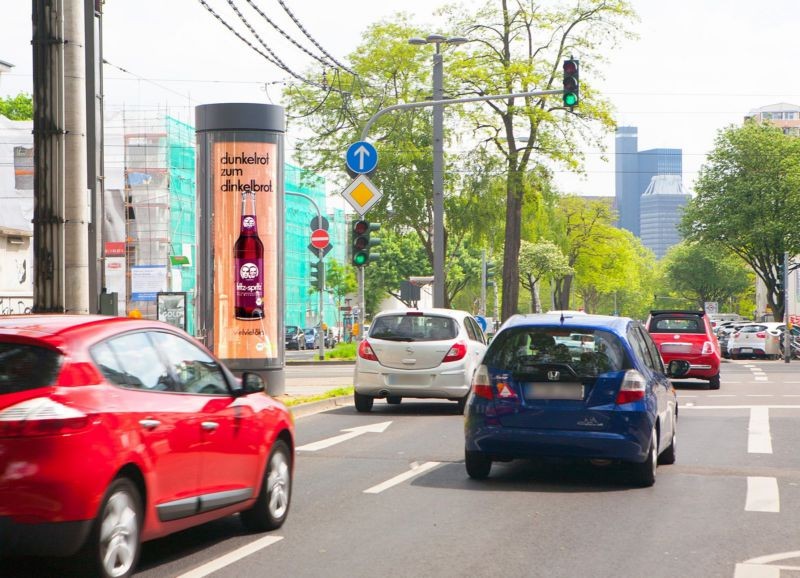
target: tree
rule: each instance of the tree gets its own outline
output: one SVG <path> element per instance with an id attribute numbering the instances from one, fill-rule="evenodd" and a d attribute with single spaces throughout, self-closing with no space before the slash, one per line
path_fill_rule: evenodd
<path id="1" fill-rule="evenodd" d="M 573 272 L 573 269 L 569 266 L 567 258 L 553 242 L 547 240 L 534 243 L 522 240 L 521 244 L 519 261 L 520 279 L 522 286 L 530 292 L 530 300 L 531 312 L 536 313 L 542 312 L 539 290 L 539 281 L 545 278 L 557 279 Z"/>
<path id="2" fill-rule="evenodd" d="M 725 247 L 714 244 L 691 242 L 683 242 L 670 249 L 664 259 L 664 272 L 667 285 L 681 297 L 694 302 L 699 309 L 703 309 L 705 302 L 725 303 L 739 298 L 751 285 L 750 272 L 741 259 L 731 254 Z"/>
<path id="3" fill-rule="evenodd" d="M 718 243 L 737 255 L 752 268 L 767 288 L 767 301 L 776 319 L 783 319 L 785 306 L 783 292 L 778 291 L 778 267 L 783 261 L 784 252 L 794 255 L 800 252 L 800 199 L 800 139 L 783 133 L 781 129 L 767 123 L 749 121 L 740 127 L 729 127 L 718 132 L 714 148 L 701 168 L 695 188 L 697 195 L 685 209 L 680 228 L 686 238 L 703 244 Z"/>
<path id="4" fill-rule="evenodd" d="M 4 116 L 10 120 L 33 120 L 33 108 L 32 95 L 25 93 L 20 93 L 13 97 L 0 97 L 0 115 Z"/>
<path id="5" fill-rule="evenodd" d="M 389 230 L 381 233 L 380 259 L 377 263 L 371 264 L 365 268 L 365 287 L 366 309 L 367 313 L 372 314 L 379 310 L 381 301 L 386 297 L 391 296 L 400 299 L 400 282 L 414 276 L 432 276 L 432 269 L 422 244 L 415 235 L 399 234 Z M 412 305 L 406 301 L 407 306 Z"/>
<path id="6" fill-rule="evenodd" d="M 561 88 L 561 64 L 565 58 L 575 56 L 583 59 L 583 72 L 593 70 L 609 47 L 624 31 L 623 23 L 634 15 L 628 4 L 621 0 L 592 0 L 579 2 L 572 8 L 551 10 L 533 3 L 490 0 L 476 13 L 470 14 L 455 5 L 447 9 L 448 20 L 473 41 L 465 45 L 463 56 L 455 60 L 447 72 L 459 81 L 463 95 L 495 95 Z M 602 133 L 613 126 L 609 105 L 592 90 L 585 73 L 582 79 L 580 108 L 573 114 L 564 108 L 560 95 L 514 98 L 467 107 L 467 113 L 476 135 L 492 145 L 505 163 L 505 232 L 504 239 L 502 317 L 506 319 L 517 311 L 519 297 L 518 268 L 523 210 L 530 184 L 525 177 L 539 155 L 577 170 L 582 162 L 580 144 L 587 142 L 602 149 Z"/>
<path id="7" fill-rule="evenodd" d="M 337 307 L 341 307 L 344 299 L 348 294 L 354 293 L 357 289 L 357 281 L 354 269 L 352 266 L 338 263 L 336 260 L 331 260 L 326 264 L 325 277 L 326 290 L 332 294 L 337 305 Z"/>

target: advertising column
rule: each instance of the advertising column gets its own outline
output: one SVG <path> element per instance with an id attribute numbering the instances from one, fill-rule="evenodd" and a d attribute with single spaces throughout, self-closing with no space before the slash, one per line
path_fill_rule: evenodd
<path id="1" fill-rule="evenodd" d="M 283 137 L 285 130 L 284 110 L 280 106 L 242 103 L 200 105 L 195 111 L 198 146 L 198 290 L 197 327 L 207 346 L 235 372 L 251 371 L 262 373 L 270 395 L 284 394 L 283 355 L 283 249 L 284 212 L 283 201 Z"/>

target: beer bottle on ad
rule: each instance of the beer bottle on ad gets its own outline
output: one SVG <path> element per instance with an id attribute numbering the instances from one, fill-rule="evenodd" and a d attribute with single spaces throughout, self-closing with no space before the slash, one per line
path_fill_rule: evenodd
<path id="1" fill-rule="evenodd" d="M 256 216 L 256 200 L 254 191 L 243 191 L 242 196 L 242 204 L 240 234 L 234 245 L 235 284 L 235 318 L 243 320 L 257 320 L 263 318 L 264 294 L 263 255 L 264 251 L 262 242 L 258 236 Z"/>

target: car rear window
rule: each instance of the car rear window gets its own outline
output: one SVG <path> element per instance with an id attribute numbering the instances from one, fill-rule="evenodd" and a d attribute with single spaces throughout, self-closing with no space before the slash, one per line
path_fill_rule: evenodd
<path id="1" fill-rule="evenodd" d="M 457 321 L 451 317 L 432 315 L 416 315 L 398 314 L 380 316 L 374 320 L 370 328 L 369 337 L 376 339 L 400 341 L 430 341 L 454 339 L 458 334 Z"/>
<path id="2" fill-rule="evenodd" d="M 705 333 L 705 325 L 703 319 L 699 317 L 679 316 L 658 316 L 651 319 L 649 329 L 650 333 L 696 333 L 701 334 Z"/>
<path id="3" fill-rule="evenodd" d="M 10 342 L 0 342 L 0 394 L 5 394 L 29 390 L 54 384 L 60 367 L 61 355 L 54 350 L 33 345 Z"/>
<path id="4" fill-rule="evenodd" d="M 603 373 L 628 369 L 631 365 L 626 350 L 619 337 L 608 331 L 586 328 L 565 330 L 560 327 L 519 327 L 500 332 L 489 346 L 483 363 L 493 369 L 518 373 L 529 373 L 546 366 L 555 365 L 568 366 L 578 377 L 593 377 Z M 581 340 L 574 339 L 574 335 L 581 335 Z"/>

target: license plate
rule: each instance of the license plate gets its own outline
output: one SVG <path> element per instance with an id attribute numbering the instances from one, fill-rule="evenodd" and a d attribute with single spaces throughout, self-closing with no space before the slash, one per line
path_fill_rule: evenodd
<path id="1" fill-rule="evenodd" d="M 584 396 L 584 386 L 580 383 L 572 383 L 568 382 L 558 383 L 535 383 L 527 383 L 525 387 L 525 397 L 528 399 L 552 399 L 575 400 L 582 400 Z"/>
<path id="2" fill-rule="evenodd" d="M 753 352 L 752 348 L 741 348 L 740 351 L 742 353 L 751 353 Z"/>

